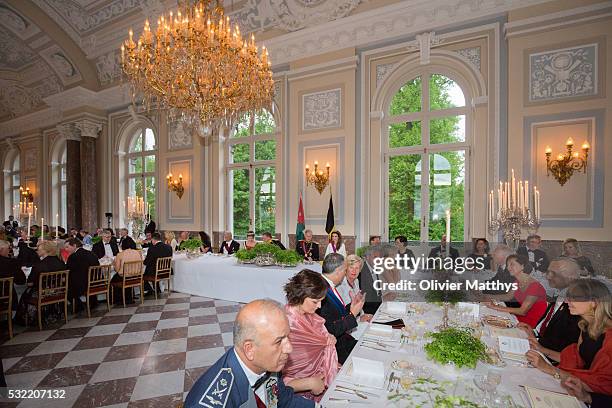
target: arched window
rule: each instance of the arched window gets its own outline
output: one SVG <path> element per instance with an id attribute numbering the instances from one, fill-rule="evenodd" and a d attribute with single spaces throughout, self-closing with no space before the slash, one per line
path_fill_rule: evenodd
<path id="1" fill-rule="evenodd" d="M 128 142 L 128 150 L 126 158 L 126 165 L 127 197 L 136 198 L 143 198 L 148 205 L 149 211 L 152 219 L 156 219 L 156 169 L 157 147 L 155 134 L 151 128 L 138 128 L 132 134 Z"/>
<path id="2" fill-rule="evenodd" d="M 59 187 L 59 211 L 60 225 L 65 226 L 67 225 L 67 177 L 66 168 L 67 152 L 65 147 L 64 148 L 60 160 L 58 167 L 59 171 L 59 181 L 58 179 Z"/>
<path id="3" fill-rule="evenodd" d="M 469 133 L 466 125 L 469 113 L 464 92 L 459 84 L 449 76 L 423 69 L 419 74 L 403 84 L 394 94 L 388 105 L 384 125 L 386 139 L 383 154 L 386 167 L 386 185 L 388 201 L 386 207 L 387 234 L 391 240 L 398 235 L 406 235 L 411 241 L 439 241 L 445 230 L 445 211 L 450 210 L 452 215 L 451 234 L 452 241 L 463 241 L 465 237 L 465 215 L 466 157 L 469 152 Z"/>
<path id="4" fill-rule="evenodd" d="M 14 151 L 14 153 L 9 153 L 6 159 L 4 171 L 5 177 L 5 212 L 8 214 L 14 214 L 18 219 L 20 196 L 20 185 L 21 181 L 20 174 L 20 155 L 18 151 Z"/>
<path id="5" fill-rule="evenodd" d="M 278 134 L 274 117 L 269 111 L 265 110 L 259 112 L 245 114 L 232 130 L 227 145 L 228 191 L 231 203 L 231 208 L 228 220 L 229 227 L 236 237 L 245 237 L 248 230 L 253 229 L 257 235 L 267 231 L 275 234 L 276 180 L 276 149 Z"/>

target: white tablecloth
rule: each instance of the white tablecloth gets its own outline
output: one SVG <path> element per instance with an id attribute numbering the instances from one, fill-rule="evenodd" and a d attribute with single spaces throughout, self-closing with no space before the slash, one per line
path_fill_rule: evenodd
<path id="1" fill-rule="evenodd" d="M 307 268 L 321 273 L 321 265 L 316 263 L 309 265 L 301 264 L 294 268 L 268 267 L 262 267 L 238 264 L 234 257 L 207 255 L 189 261 L 184 254 L 177 254 L 173 258 L 174 270 L 172 290 L 193 295 L 236 302 L 241 302 L 245 303 L 260 298 L 269 298 L 285 304 L 285 295 L 283 288 L 288 279 L 301 270 Z"/>
<path id="2" fill-rule="evenodd" d="M 387 374 L 389 373 L 391 364 L 394 360 L 404 360 L 417 367 L 425 367 L 430 370 L 433 378 L 439 381 L 451 381 L 455 383 L 459 383 L 458 390 L 462 388 L 461 384 L 475 389 L 473 381 L 476 374 L 485 374 L 491 366 L 479 363 L 475 369 L 459 369 L 441 365 L 427 359 L 422 346 L 432 339 L 426 339 L 418 345 L 405 344 L 399 345 L 389 351 L 381 351 L 368 348 L 362 346 L 365 337 L 369 337 L 367 329 L 365 335 L 361 338 L 321 401 L 323 406 L 330 407 L 352 406 L 345 401 L 330 401 L 329 397 L 345 400 L 360 401 L 358 406 L 393 407 L 414 406 L 406 400 L 391 402 L 387 399 L 388 391 L 384 390 L 362 387 L 356 387 L 377 395 L 369 396 L 367 400 L 361 399 L 355 395 L 345 393 L 335 390 L 337 384 L 352 386 L 351 378 L 348 373 L 351 366 L 351 358 L 354 356 L 383 362 Z M 543 373 L 534 368 L 521 366 L 517 363 L 507 361 L 507 365 L 499 369 L 503 378 L 497 390 L 501 395 L 510 395 L 519 406 L 529 407 L 521 385 L 525 385 L 564 393 L 558 382 L 551 376 Z M 412 328 L 419 327 L 423 332 L 436 330 L 442 319 L 442 308 L 433 304 L 419 303 L 417 307 L 425 308 L 419 313 L 412 313 L 403 317 L 405 323 Z M 493 337 L 485 325 L 482 340 L 489 345 L 493 345 L 497 342 L 497 338 Z M 510 315 L 481 307 L 480 312 L 481 316 L 488 314 L 504 315 L 510 318 Z M 385 309 L 384 303 L 372 320 L 377 321 L 380 317 L 381 311 Z M 453 312 L 448 314 L 453 321 Z M 431 406 L 426 402 L 424 406 Z M 394 370 L 397 375 L 400 371 Z"/>

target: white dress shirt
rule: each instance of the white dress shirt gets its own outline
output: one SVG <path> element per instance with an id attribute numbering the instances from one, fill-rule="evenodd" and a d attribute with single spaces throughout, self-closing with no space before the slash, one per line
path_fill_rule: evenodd
<path id="1" fill-rule="evenodd" d="M 104 243 L 105 255 L 105 257 L 111 258 L 115 257 L 114 256 L 110 243 Z"/>
<path id="2" fill-rule="evenodd" d="M 238 354 L 234 349 L 233 351 L 238 361 L 246 376 L 248 381 L 251 388 L 255 385 L 258 380 L 265 375 L 265 372 L 261 374 L 256 374 L 247 366 L 243 362 Z M 266 403 L 266 399 L 264 381 L 255 391 L 256 395 L 260 398 L 262 402 Z"/>

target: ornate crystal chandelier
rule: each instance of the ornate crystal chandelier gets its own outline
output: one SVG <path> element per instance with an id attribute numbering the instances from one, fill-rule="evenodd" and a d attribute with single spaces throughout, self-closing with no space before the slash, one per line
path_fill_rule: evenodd
<path id="1" fill-rule="evenodd" d="M 229 17 L 225 17 L 223 8 L 218 0 L 197 0 L 192 6 L 188 0 L 180 4 L 177 13 L 159 16 L 156 27 L 151 28 L 147 19 L 142 35 L 135 41 L 132 29 L 121 47 L 122 68 L 131 83 L 133 104 L 140 97 L 147 109 L 154 107 L 168 110 L 171 121 L 179 119 L 203 135 L 209 134 L 212 128 L 221 125 L 228 127 L 244 113 L 271 107 L 273 96 L 273 80 L 267 50 L 263 46 L 260 54 L 253 35 L 249 40 L 243 39 L 237 25 L 232 29 Z"/>

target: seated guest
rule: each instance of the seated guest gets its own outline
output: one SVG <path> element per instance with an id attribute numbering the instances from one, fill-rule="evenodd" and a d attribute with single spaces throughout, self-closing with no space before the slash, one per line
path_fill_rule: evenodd
<path id="1" fill-rule="evenodd" d="M 592 392 L 592 390 L 586 384 L 576 377 L 570 376 L 561 383 L 562 387 L 571 395 L 575 397 L 579 400 L 587 404 L 591 408 L 609 408 L 612 404 L 612 394 L 604 394 Z"/>
<path id="2" fill-rule="evenodd" d="M 525 323 L 519 323 L 518 327 L 523 329 L 527 334 L 532 348 L 541 352 L 558 362 L 558 353 L 571 344 L 577 342 L 580 334 L 578 324 L 580 317 L 571 314 L 567 303 L 566 294 L 567 289 L 572 282 L 580 278 L 580 267 L 574 260 L 567 258 L 555 258 L 549 264 L 546 276 L 550 286 L 558 291 L 559 295 L 553 302 L 549 303 L 547 310 L 534 330 Z"/>
<path id="3" fill-rule="evenodd" d="M 306 260 L 311 261 L 319 261 L 319 247 L 317 243 L 312 241 L 313 233 L 309 228 L 304 231 L 304 240 L 299 240 L 296 246 L 296 252 L 300 255 Z"/>
<path id="4" fill-rule="evenodd" d="M 59 238 L 64 240 L 68 238 L 68 234 L 66 234 L 66 229 L 60 226 L 57 229 L 59 234 Z"/>
<path id="5" fill-rule="evenodd" d="M 145 275 L 155 275 L 157 268 L 157 260 L 160 258 L 169 257 L 173 257 L 173 252 L 171 247 L 165 243 L 161 242 L 161 236 L 159 232 L 153 232 L 151 240 L 151 245 L 148 250 L 145 258 L 143 262 L 145 266 Z"/>
<path id="6" fill-rule="evenodd" d="M 122 250 L 115 258 L 113 264 L 113 268 L 117 273 L 112 277 L 111 282 L 117 282 L 122 281 L 124 272 L 123 269 L 124 264 L 128 262 L 136 262 L 134 261 L 143 262 L 141 251 L 136 250 L 136 243 L 132 240 L 124 240 L 121 245 Z M 132 292 L 132 288 L 125 289 L 123 295 L 121 293 L 121 288 L 113 287 L 114 292 L 113 296 L 116 304 L 122 304 L 121 300 L 121 296 L 125 296 L 126 303 L 133 303 Z"/>
<path id="7" fill-rule="evenodd" d="M 562 256 L 574 259 L 580 266 L 583 271 L 580 275 L 587 276 L 595 276 L 595 271 L 589 258 L 581 254 L 580 246 L 577 240 L 573 238 L 569 238 L 563 241 L 563 245 Z"/>
<path id="8" fill-rule="evenodd" d="M 345 277 L 340 284 L 336 288 L 340 294 L 342 300 L 348 305 L 351 301 L 351 295 L 355 295 L 360 292 L 359 282 L 358 277 L 361 270 L 363 261 L 356 255 L 348 255 L 344 260 L 343 267 L 345 271 Z"/>
<path id="9" fill-rule="evenodd" d="M 25 322 L 25 316 L 29 314 L 32 318 L 36 314 L 28 311 L 28 303 L 38 297 L 39 287 L 39 277 L 42 272 L 53 272 L 67 270 L 66 266 L 57 256 L 58 251 L 57 244 L 53 241 L 44 240 L 39 243 L 36 251 L 40 261 L 34 264 L 30 273 L 27 279 L 27 289 L 22 295 L 19 302 L 16 319 L 20 322 Z"/>
<path id="10" fill-rule="evenodd" d="M 145 220 L 147 223 L 144 230 L 145 234 L 148 232 L 152 234 L 153 233 L 156 231 L 156 224 L 152 219 L 150 214 L 146 214 L 145 219 Z"/>
<path id="11" fill-rule="evenodd" d="M 394 238 L 394 242 L 400 256 L 400 265 L 405 269 L 409 269 L 407 268 L 413 269 L 413 263 L 412 259 L 414 259 L 414 253 L 407 247 L 408 241 L 406 236 L 401 235 Z M 404 259 L 405 255 L 409 259 L 406 263 Z"/>
<path id="12" fill-rule="evenodd" d="M 69 255 L 66 266 L 69 271 L 68 299 L 76 303 L 76 311 L 83 310 L 83 301 L 79 298 L 85 295 L 87 291 L 89 267 L 99 265 L 98 257 L 92 252 L 82 248 L 83 244 L 79 239 L 71 238 L 65 242 L 64 246 Z"/>
<path id="13" fill-rule="evenodd" d="M 111 233 L 105 230 L 102 234 L 102 240 L 94 244 L 92 248 L 92 252 L 99 258 L 97 259 L 106 258 L 114 258 L 118 254 L 119 250 L 116 240 L 112 239 Z"/>
<path id="14" fill-rule="evenodd" d="M 610 292 L 605 284 L 595 279 L 577 279 L 568 287 L 567 296 L 570 313 L 581 317 L 579 324 L 581 332 L 578 342 L 570 345 L 561 351 L 558 366 L 553 366 L 544 361 L 541 355 L 531 349 L 527 354 L 527 358 L 534 367 L 564 382 L 571 376 L 578 378 L 594 393 L 608 395 L 612 395 L 612 300 Z"/>
<path id="15" fill-rule="evenodd" d="M 206 253 L 211 252 L 212 254 L 212 245 L 210 236 L 205 232 L 200 230 L 199 234 L 201 242 L 202 240 L 202 245 L 200 249 L 201 252 Z"/>
<path id="16" fill-rule="evenodd" d="M 539 271 L 543 273 L 547 272 L 549 261 L 547 255 L 541 248 L 541 236 L 534 234 L 527 236 L 526 246 L 517 248 L 517 255 L 522 255 L 528 257 L 530 263 L 534 271 Z"/>
<path id="17" fill-rule="evenodd" d="M 31 267 L 40 260 L 35 250 L 30 247 L 27 242 L 28 240 L 27 233 L 25 228 L 20 228 L 20 237 L 18 243 L 19 253 L 17 259 L 21 266 Z"/>
<path id="18" fill-rule="evenodd" d="M 358 277 L 359 287 L 365 294 L 365 302 L 363 310 L 366 314 L 375 314 L 382 301 L 382 295 L 381 291 L 374 288 L 374 282 L 380 278 L 373 272 L 374 259 L 382 257 L 383 254 L 381 246 L 375 246 L 373 247 L 367 247 L 365 254 L 365 259 L 362 268 Z"/>
<path id="19" fill-rule="evenodd" d="M 71 238 L 75 238 L 80 239 L 79 232 L 79 231 L 77 228 L 73 227 L 69 229 L 69 237 Z"/>
<path id="20" fill-rule="evenodd" d="M 16 259 L 9 257 L 10 244 L 4 240 L 0 240 L 0 278 L 13 278 L 13 284 L 22 285 L 26 283 L 26 279 L 24 274 L 20 267 L 19 263 Z M 12 289 L 13 294 L 12 305 L 14 310 L 16 310 L 18 300 L 16 291 L 14 286 Z"/>
<path id="21" fill-rule="evenodd" d="M 347 254 L 345 246 L 342 240 L 342 234 L 338 231 L 332 231 L 329 241 L 328 245 L 327 245 L 324 258 L 329 254 L 333 253 L 337 253 L 345 257 Z"/>
<path id="22" fill-rule="evenodd" d="M 432 258 L 438 258 L 440 257 L 445 258 L 447 252 L 447 238 L 445 234 L 441 237 L 440 245 L 435 247 L 430 250 L 429 257 Z M 455 259 L 459 257 L 459 253 L 457 249 L 453 248 L 451 244 L 449 244 L 449 254 L 450 258 Z"/>
<path id="23" fill-rule="evenodd" d="M 510 283 L 514 282 L 514 278 L 510 274 L 506 267 L 506 263 L 507 257 L 513 254 L 512 248 L 504 244 L 500 244 L 495 247 L 492 256 L 492 267 L 496 269 L 496 274 L 491 279 L 487 280 L 491 282 L 493 281 L 503 283 Z M 482 294 L 499 294 L 506 293 L 501 290 L 484 290 Z M 506 306 L 513 307 L 517 304 L 514 302 L 506 302 Z"/>
<path id="24" fill-rule="evenodd" d="M 82 229 L 79 232 L 79 236 L 78 238 L 82 241 L 83 245 L 92 245 L 92 236 L 86 230 Z"/>
<path id="25" fill-rule="evenodd" d="M 345 277 L 344 258 L 341 254 L 330 254 L 324 258 L 323 267 L 323 277 L 328 285 L 326 296 L 317 312 L 322 317 L 325 319 L 325 325 L 329 333 L 333 334 L 336 338 L 336 349 L 340 364 L 344 363 L 357 342 L 349 333 L 358 326 L 356 317 L 361 311 L 365 302 L 365 297 L 360 293 L 353 297 L 349 305 L 345 304 L 336 288 L 342 281 Z"/>
<path id="26" fill-rule="evenodd" d="M 309 399 L 320 401 L 323 392 L 333 381 L 339 369 L 337 353 L 335 348 L 336 338 L 328 332 L 325 326 L 325 319 L 314 313 L 321 307 L 321 303 L 326 296 L 327 284 L 320 274 L 308 269 L 304 269 L 292 277 L 284 287 L 287 299 L 285 310 L 289 321 L 290 329 L 289 339 L 293 347 L 283 371 L 284 380 L 287 385 L 293 388 L 295 392 Z"/>
<path id="27" fill-rule="evenodd" d="M 152 244 L 152 233 L 150 232 L 146 232 L 145 235 L 145 239 L 142 241 L 141 246 L 143 248 L 149 248 Z"/>
<path id="28" fill-rule="evenodd" d="M 232 233 L 227 230 L 224 234 L 224 240 L 221 244 L 219 249 L 219 253 L 228 255 L 232 255 L 240 249 L 240 245 L 237 241 L 233 240 Z"/>
<path id="29" fill-rule="evenodd" d="M 272 238 L 272 234 L 269 232 L 264 232 L 262 235 L 262 240 L 264 243 L 268 243 L 273 244 L 277 246 L 281 249 L 284 250 L 286 249 L 282 243 L 278 240 Z"/>
<path id="30" fill-rule="evenodd" d="M 179 233 L 179 237 L 177 241 L 177 248 L 181 249 L 181 246 L 182 242 L 187 240 L 191 237 L 190 236 L 189 232 L 185 231 L 182 231 Z"/>
<path id="31" fill-rule="evenodd" d="M 491 270 L 491 257 L 489 253 L 490 249 L 488 240 L 484 238 L 477 238 L 474 242 L 473 249 L 472 253 L 467 257 L 475 261 L 480 260 L 484 266 L 484 270 Z"/>
<path id="32" fill-rule="evenodd" d="M 514 254 L 507 257 L 506 265 L 509 272 L 517 284 L 517 289 L 504 295 L 492 295 L 497 299 L 507 301 L 514 299 L 519 303 L 519 307 L 498 306 L 491 304 L 487 304 L 487 307 L 496 310 L 509 313 L 516 315 L 519 321 L 528 325 L 532 328 L 535 328 L 547 309 L 546 297 L 546 293 L 542 285 L 536 280 L 524 271 L 531 267 L 529 262 L 526 257 Z"/>
<path id="33" fill-rule="evenodd" d="M 131 238 L 128 234 L 129 232 L 127 228 L 121 228 L 119 231 L 119 241 L 118 246 L 121 248 L 123 241 L 130 241 L 134 242 L 134 246 L 135 246 L 135 242 L 132 237 Z"/>
<path id="34" fill-rule="evenodd" d="M 197 380 L 189 392 L 184 403 L 184 408 L 200 408 L 204 406 L 233 407 L 245 407 L 311 408 L 315 406 L 314 402 L 295 395 L 291 387 L 286 387 L 280 373 L 293 349 L 289 339 L 290 331 L 288 320 L 283 309 L 274 302 L 267 300 L 255 300 L 242 308 L 236 317 L 233 333 L 233 346 Z"/>
<path id="35" fill-rule="evenodd" d="M 13 215 L 9 215 L 8 220 L 4 221 L 3 225 L 7 234 L 13 237 L 17 237 L 17 230 L 19 226 L 19 225 L 18 221 L 14 220 L 14 216 Z"/>
<path id="36" fill-rule="evenodd" d="M 245 249 L 250 250 L 254 248 L 257 243 L 255 239 L 255 233 L 252 231 L 248 231 L 246 237 L 247 238 L 244 245 L 245 247 Z"/>
<path id="37" fill-rule="evenodd" d="M 171 231 L 165 231 L 164 234 L 164 243 L 168 245 L 170 245 L 173 250 L 174 251 L 178 250 L 178 245 L 177 241 L 175 237 L 175 233 Z"/>
<path id="38" fill-rule="evenodd" d="M 369 245 L 372 246 L 380 245 L 381 243 L 381 236 L 379 235 L 371 235 L 369 239 Z"/>
<path id="39" fill-rule="evenodd" d="M 94 232 L 94 237 L 101 236 L 104 231 L 104 229 L 102 228 L 97 228 L 95 234 Z"/>

